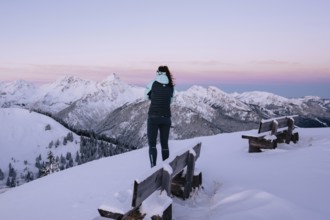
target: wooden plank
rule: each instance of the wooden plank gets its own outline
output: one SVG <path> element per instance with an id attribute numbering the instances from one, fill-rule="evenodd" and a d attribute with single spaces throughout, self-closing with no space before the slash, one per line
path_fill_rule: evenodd
<path id="1" fill-rule="evenodd" d="M 274 149 L 277 147 L 277 142 L 275 141 L 263 140 L 265 139 L 257 140 L 258 141 L 251 139 L 249 141 L 249 145 L 255 147 L 259 148 Z"/>
<path id="2" fill-rule="evenodd" d="M 189 151 L 187 151 L 182 154 L 178 156 L 174 159 L 169 164 L 172 168 L 173 172 L 171 176 L 173 177 L 175 176 L 187 166 L 187 162 L 189 154 Z M 195 160 L 197 160 L 199 158 L 201 149 L 201 143 L 199 143 L 192 148 L 195 151 L 196 155 Z"/>
<path id="3" fill-rule="evenodd" d="M 170 197 L 171 193 L 171 174 L 165 169 L 163 169 L 162 180 L 162 182 L 161 189 L 166 191 L 168 196 Z"/>
<path id="4" fill-rule="evenodd" d="M 196 154 L 195 161 L 199 158 L 201 150 L 201 143 L 199 143 L 194 147 L 193 148 Z"/>
<path id="5" fill-rule="evenodd" d="M 261 120 L 260 124 L 259 125 L 258 133 L 261 133 L 271 131 L 272 127 L 272 121 L 275 120 L 278 122 L 278 129 L 287 127 L 289 119 L 296 117 L 298 116 L 296 115 L 292 115 L 294 116 L 286 116 L 272 119 L 268 120 Z"/>
<path id="6" fill-rule="evenodd" d="M 103 217 L 108 218 L 119 220 L 120 220 L 124 217 L 123 216 L 122 214 L 114 213 L 104 210 L 100 209 L 98 209 L 99 214 Z"/>
<path id="7" fill-rule="evenodd" d="M 187 164 L 187 161 L 189 153 L 187 150 L 186 152 L 176 157 L 175 158 L 175 159 L 168 164 L 171 166 L 173 171 L 171 175 L 173 177 L 177 175 L 180 171 L 182 171 Z"/>
<path id="8" fill-rule="evenodd" d="M 136 207 L 142 204 L 143 201 L 155 191 L 160 188 L 162 184 L 162 180 L 163 168 L 160 168 L 151 175 L 141 182 L 139 184 L 136 180 L 134 183 L 133 197 L 132 202 L 132 206 L 135 207 Z"/>
<path id="9" fill-rule="evenodd" d="M 248 139 L 259 140 L 264 138 L 266 136 L 264 135 L 242 135 L 243 140 L 244 139 Z"/>
<path id="10" fill-rule="evenodd" d="M 185 180 L 184 193 L 184 199 L 189 198 L 189 196 L 192 190 L 192 185 L 193 177 L 195 166 L 195 155 L 191 153 L 189 153 L 187 164 L 187 171 Z"/>

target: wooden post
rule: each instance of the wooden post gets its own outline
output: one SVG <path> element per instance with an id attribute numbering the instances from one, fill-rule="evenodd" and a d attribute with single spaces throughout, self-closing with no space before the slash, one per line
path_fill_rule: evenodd
<path id="1" fill-rule="evenodd" d="M 190 152 L 189 153 L 187 164 L 187 168 L 186 179 L 184 189 L 184 196 L 183 194 L 184 199 L 189 198 L 189 196 L 192 190 L 192 183 L 194 171 L 195 165 L 195 154 Z"/>
<path id="2" fill-rule="evenodd" d="M 166 190 L 168 196 L 170 197 L 171 195 L 171 175 L 168 170 L 164 169 L 163 170 L 162 179 L 162 183 L 161 190 Z"/>
<path id="3" fill-rule="evenodd" d="M 273 120 L 272 122 L 272 126 L 271 135 L 276 135 L 277 130 L 278 128 L 278 124 L 277 120 Z"/>
<path id="4" fill-rule="evenodd" d="M 286 136 L 286 144 L 289 144 L 291 140 L 293 131 L 294 124 L 294 120 L 291 118 L 289 118 L 288 121 L 288 130 Z"/>
<path id="5" fill-rule="evenodd" d="M 195 188 L 199 188 L 202 184 L 202 174 L 200 171 L 198 174 L 193 176 L 193 180 L 192 187 Z"/>
<path id="6" fill-rule="evenodd" d="M 249 139 L 249 153 L 255 153 L 262 152 L 260 148 L 255 145 L 256 141 L 253 139 Z"/>
<path id="7" fill-rule="evenodd" d="M 165 211 L 164 211 L 162 216 L 153 216 L 152 215 L 151 220 L 172 220 L 172 205 L 171 203 Z"/>
<path id="8" fill-rule="evenodd" d="M 297 143 L 299 139 L 299 133 L 297 132 L 292 135 L 292 139 L 293 143 Z"/>

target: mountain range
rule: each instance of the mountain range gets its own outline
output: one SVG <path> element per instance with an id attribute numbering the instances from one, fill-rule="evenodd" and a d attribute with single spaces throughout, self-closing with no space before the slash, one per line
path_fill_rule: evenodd
<path id="1" fill-rule="evenodd" d="M 49 114 L 54 118 L 66 122 L 71 128 L 92 131 L 98 134 L 102 134 L 138 148 L 143 147 L 146 143 L 146 123 L 149 101 L 144 100 L 144 88 L 127 84 L 120 79 L 117 75 L 113 74 L 104 80 L 99 82 L 81 79 L 73 76 L 65 76 L 52 83 L 37 86 L 32 83 L 24 81 L 0 82 L 0 108 L 16 107 L 43 112 Z M 184 91 L 177 91 L 171 108 L 172 112 L 172 126 L 170 139 L 182 139 L 257 128 L 259 120 L 286 115 L 299 115 L 295 125 L 301 127 L 328 127 L 330 123 L 330 100 L 312 96 L 297 98 L 287 98 L 270 93 L 257 91 L 250 92 L 229 94 L 216 87 L 210 86 L 206 88 L 195 85 Z"/>

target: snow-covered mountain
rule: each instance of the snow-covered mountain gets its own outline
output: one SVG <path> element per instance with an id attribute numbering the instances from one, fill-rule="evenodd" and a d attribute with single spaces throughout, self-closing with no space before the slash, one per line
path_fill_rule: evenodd
<path id="1" fill-rule="evenodd" d="M 116 75 L 111 75 L 105 80 L 95 84 L 94 91 L 87 94 L 78 99 L 69 106 L 56 113 L 56 117 L 60 118 L 74 127 L 86 130 L 92 130 L 97 125 L 110 113 L 117 108 L 127 103 L 133 102 L 142 98 L 144 90 L 141 88 L 129 85 L 120 80 Z"/>
<path id="2" fill-rule="evenodd" d="M 26 81 L 20 80 L 16 81 L 14 81 L 6 83 L 2 82 L 0 82 L 0 107 L 9 107 L 17 105 L 19 106 L 23 106 L 28 103 L 32 103 L 31 97 L 33 97 L 36 93 L 37 89 L 35 85 Z"/>
<path id="3" fill-rule="evenodd" d="M 0 107 L 21 107 L 29 109 L 42 110 L 40 111 L 50 113 L 55 117 L 59 118 L 63 120 L 73 127 L 86 130 L 90 130 L 100 122 L 110 112 L 126 103 L 133 102 L 143 97 L 143 88 L 132 86 L 127 84 L 114 74 L 112 74 L 103 81 L 99 82 L 81 79 L 73 76 L 66 76 L 59 79 L 53 83 L 47 84 L 37 87 L 30 83 L 23 81 L 18 81 L 0 84 Z"/>
<path id="4" fill-rule="evenodd" d="M 329 104 L 330 100 L 321 99 L 317 97 L 308 97 L 296 99 L 290 99 L 272 94 L 263 92 L 256 92 L 244 93 L 240 95 L 236 94 L 228 94 L 214 87 L 210 87 L 206 88 L 198 86 L 194 86 L 185 91 L 177 93 L 175 100 L 171 108 L 172 112 L 172 123 L 173 127 L 170 134 L 171 139 L 184 139 L 199 136 L 212 135 L 225 132 L 229 132 L 245 130 L 257 128 L 259 120 L 286 115 L 299 115 L 296 125 L 303 127 L 328 127 L 330 124 L 330 108 Z M 149 101 L 141 101 L 122 106 L 110 114 L 96 127 L 96 131 L 118 139 L 124 142 L 132 143 L 141 148 L 146 142 L 146 120 Z"/>
<path id="5" fill-rule="evenodd" d="M 33 175 L 33 179 L 37 178 L 38 172 L 39 171 L 35 165 L 37 157 L 41 158 L 39 162 L 46 161 L 49 151 L 53 152 L 54 158 L 63 156 L 64 158 L 69 153 L 74 157 L 79 148 L 80 137 L 73 133 L 51 118 L 34 112 L 29 112 L 28 110 L 16 108 L 0 108 L 0 168 L 4 174 L 8 177 L 9 167 L 10 166 L 14 169 L 17 174 L 17 178 L 15 178 L 19 185 L 25 182 L 26 175 Z M 65 143 L 64 139 L 68 136 L 70 132 L 72 135 L 72 140 Z M 8 178 L 4 179 L 0 181 L 0 188 L 5 185 Z"/>
<path id="6" fill-rule="evenodd" d="M 44 112 L 51 113 L 53 117 L 62 120 L 74 128 L 89 130 L 112 137 L 136 147 L 142 147 L 146 142 L 146 120 L 149 103 L 143 100 L 144 88 L 125 84 L 117 75 L 112 75 L 100 82 L 85 80 L 70 76 L 64 77 L 53 83 L 37 87 L 28 83 L 18 82 L 0 83 L 0 107 L 18 106 L 31 109 L 39 109 Z M 265 92 L 247 92 L 240 94 L 228 94 L 215 87 L 193 86 L 185 91 L 178 92 L 172 106 L 172 116 L 173 129 L 171 129 L 171 139 L 182 139 L 200 136 L 251 129 L 256 128 L 260 120 L 285 115 L 299 115 L 297 125 L 303 127 L 328 127 L 330 123 L 330 100 L 317 97 L 287 98 Z"/>
<path id="7" fill-rule="evenodd" d="M 276 150 L 267 150 L 260 154 L 248 154 L 248 145 L 247 140 L 241 138 L 242 132 L 223 134 L 184 140 L 169 141 L 170 155 L 180 152 L 198 142 L 202 143 L 200 158 L 196 162 L 196 168 L 203 173 L 203 188 L 193 193 L 191 198 L 184 200 L 173 198 L 173 219 L 180 220 L 199 220 L 204 219 L 213 220 L 224 219 L 239 220 L 243 219 L 256 220 L 264 219 L 271 220 L 328 220 L 330 215 L 329 205 L 330 201 L 329 190 L 330 177 L 329 148 L 330 140 L 330 128 L 297 128 L 301 138 L 297 144 L 279 144 Z M 148 149 L 144 148 L 127 153 L 94 161 L 62 171 L 11 189 L 0 194 L 0 219 L 9 220 L 56 220 L 60 219 L 71 220 L 106 220 L 98 215 L 97 209 L 102 205 L 120 208 L 131 204 L 134 180 L 144 177 L 146 173 L 151 173 L 148 155 Z M 158 154 L 158 165 L 155 169 L 162 167 L 161 154 Z M 257 133 L 256 129 L 246 133 Z"/>

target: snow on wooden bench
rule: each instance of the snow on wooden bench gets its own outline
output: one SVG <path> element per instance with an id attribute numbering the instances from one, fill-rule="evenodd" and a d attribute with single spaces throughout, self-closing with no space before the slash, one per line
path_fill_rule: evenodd
<path id="1" fill-rule="evenodd" d="M 298 132 L 294 132 L 294 119 L 297 115 L 287 116 L 265 120 L 261 120 L 258 131 L 258 135 L 242 135 L 242 138 L 249 139 L 249 153 L 256 152 L 262 152 L 260 148 L 269 149 L 275 149 L 278 143 L 285 143 L 289 144 L 291 141 L 295 143 L 299 140 L 299 136 Z"/>
<path id="2" fill-rule="evenodd" d="M 100 206 L 98 210 L 101 216 L 114 219 L 143 219 L 144 215 L 154 219 L 172 219 L 172 195 L 178 196 L 184 199 L 189 198 L 192 191 L 192 189 L 201 187 L 202 181 L 202 173 L 195 170 L 195 162 L 200 155 L 201 145 L 200 142 L 190 149 L 186 150 L 182 153 L 177 155 L 174 159 L 170 158 L 165 161 L 163 167 L 155 167 L 151 169 L 152 170 L 139 180 L 134 180 L 134 188 L 132 194 L 132 202 L 131 206 L 127 205 L 126 207 L 120 207 L 105 205 Z"/>

